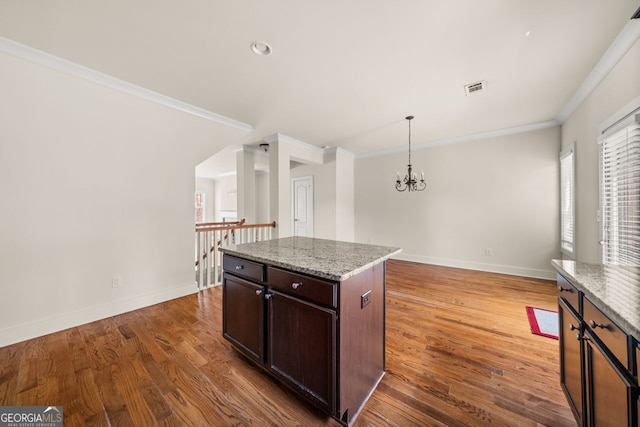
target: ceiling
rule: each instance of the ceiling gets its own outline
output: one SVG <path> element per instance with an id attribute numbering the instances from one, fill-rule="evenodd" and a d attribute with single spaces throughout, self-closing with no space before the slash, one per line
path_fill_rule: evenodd
<path id="1" fill-rule="evenodd" d="M 0 0 L 0 35 L 7 38 L 254 127 L 244 138 L 229 144 L 257 143 L 270 134 L 280 133 L 319 147 L 337 145 L 358 155 L 402 147 L 408 141 L 405 116 L 412 114 L 412 143 L 419 144 L 555 120 L 638 7 L 638 0 L 454 0 L 359 0 L 232 0 L 134 0 L 87 1 L 77 0 L 31 1 Z M 255 40 L 267 42 L 274 48 L 271 56 L 257 56 L 249 48 Z M 463 85 L 485 80 L 486 90 L 466 97 Z"/>

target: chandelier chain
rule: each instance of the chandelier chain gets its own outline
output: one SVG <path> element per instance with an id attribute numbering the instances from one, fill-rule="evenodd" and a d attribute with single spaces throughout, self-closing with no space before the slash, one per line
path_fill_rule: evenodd
<path id="1" fill-rule="evenodd" d="M 409 149 L 408 156 L 409 164 L 411 164 L 411 119 L 408 119 L 409 130 L 408 135 L 408 139 Z"/>
<path id="2" fill-rule="evenodd" d="M 424 177 L 424 172 L 421 172 L 421 176 L 419 180 L 418 177 L 413 171 L 411 160 L 411 121 L 415 116 L 408 116 L 405 118 L 408 122 L 408 145 L 409 143 L 407 173 L 402 181 L 399 172 L 397 173 L 395 185 L 396 190 L 401 192 L 404 191 L 423 191 L 426 187 L 426 183 Z"/>

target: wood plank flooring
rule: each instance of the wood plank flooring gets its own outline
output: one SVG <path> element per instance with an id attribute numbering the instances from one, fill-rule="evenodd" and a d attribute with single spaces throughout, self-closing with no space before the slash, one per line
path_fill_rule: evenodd
<path id="1" fill-rule="evenodd" d="M 221 288 L 214 289 L 17 344 L 0 348 L 0 405 L 64 405 L 65 426 L 242 426 L 246 425 L 309 426 L 339 426 L 310 407 L 240 356 L 221 335 Z M 576 426 L 558 381 L 558 341 L 530 334 L 525 305 L 556 310 L 556 289 L 553 282 L 396 261 L 387 262 L 387 373 L 354 424 L 355 426 Z"/>

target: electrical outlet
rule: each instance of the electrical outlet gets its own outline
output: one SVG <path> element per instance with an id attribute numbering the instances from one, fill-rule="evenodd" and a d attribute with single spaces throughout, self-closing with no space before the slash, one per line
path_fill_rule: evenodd
<path id="1" fill-rule="evenodd" d="M 493 253 L 491 248 L 485 248 L 485 256 L 492 256 Z"/>
<path id="2" fill-rule="evenodd" d="M 371 291 L 372 290 L 368 290 L 368 291 L 361 295 L 361 308 L 363 308 L 371 302 L 371 296 L 372 298 Z"/>
<path id="3" fill-rule="evenodd" d="M 122 285 L 122 276 L 118 276 L 120 275 L 116 276 L 113 276 L 112 279 L 112 287 L 114 288 L 121 287 Z"/>

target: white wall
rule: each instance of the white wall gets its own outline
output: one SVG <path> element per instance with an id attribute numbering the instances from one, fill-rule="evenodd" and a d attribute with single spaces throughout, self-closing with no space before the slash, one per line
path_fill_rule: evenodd
<path id="1" fill-rule="evenodd" d="M 237 214 L 237 178 L 235 174 L 216 178 L 216 201 L 220 201 L 219 202 L 216 208 L 216 221 L 222 221 L 223 217 L 236 216 Z"/>
<path id="2" fill-rule="evenodd" d="M 334 168 L 329 165 L 309 165 L 293 163 L 291 170 L 291 179 L 295 178 L 309 176 L 313 176 L 314 231 L 313 229 L 314 237 L 326 239 L 336 239 L 335 226 L 335 191 L 333 191 L 335 180 Z"/>
<path id="3" fill-rule="evenodd" d="M 355 206 L 354 202 L 355 190 L 355 184 L 354 180 L 355 172 L 355 158 L 353 154 L 339 148 L 334 150 L 333 155 L 335 166 L 336 213 L 336 239 L 346 241 L 354 241 L 355 237 Z"/>
<path id="4" fill-rule="evenodd" d="M 204 222 L 215 222 L 216 203 L 215 202 L 216 196 L 215 192 L 216 184 L 215 180 L 207 178 L 196 178 L 196 191 L 202 191 L 205 195 L 205 215 Z"/>
<path id="5" fill-rule="evenodd" d="M 309 165 L 294 163 L 291 170 L 291 178 L 306 176 L 313 176 L 314 180 L 314 237 L 345 241 L 354 241 L 354 159 L 353 154 L 341 149 L 325 150 L 324 163 L 321 165 Z"/>
<path id="6" fill-rule="evenodd" d="M 194 292 L 194 168 L 198 163 L 241 136 L 244 132 L 146 101 L 0 53 L 0 291 L 0 346 L 37 336 Z M 112 276 L 122 276 L 122 288 L 112 288 Z"/>
<path id="7" fill-rule="evenodd" d="M 269 176 L 268 172 L 256 171 L 255 177 L 256 183 L 256 219 L 257 223 L 266 223 L 274 221 L 270 218 L 269 199 Z"/>
<path id="8" fill-rule="evenodd" d="M 424 192 L 400 193 L 394 189 L 396 171 L 406 174 L 407 153 L 355 159 L 355 188 L 356 242 L 403 247 L 401 258 L 422 262 L 535 277 L 555 278 L 550 260 L 559 257 L 559 194 L 558 185 L 559 177 L 558 156 L 560 143 L 559 126 L 530 132 L 435 147 L 412 152 L 412 162 L 418 173 L 424 169 L 427 188 Z M 485 256 L 486 247 L 492 250 L 493 256 Z"/>
<path id="9" fill-rule="evenodd" d="M 640 41 L 637 41 L 629 51 L 582 104 L 565 122 L 562 127 L 562 148 L 576 142 L 576 259 L 585 262 L 600 262 L 599 233 L 599 225 L 597 221 L 597 211 L 599 207 L 598 176 L 598 126 L 632 100 L 640 95 Z"/>

